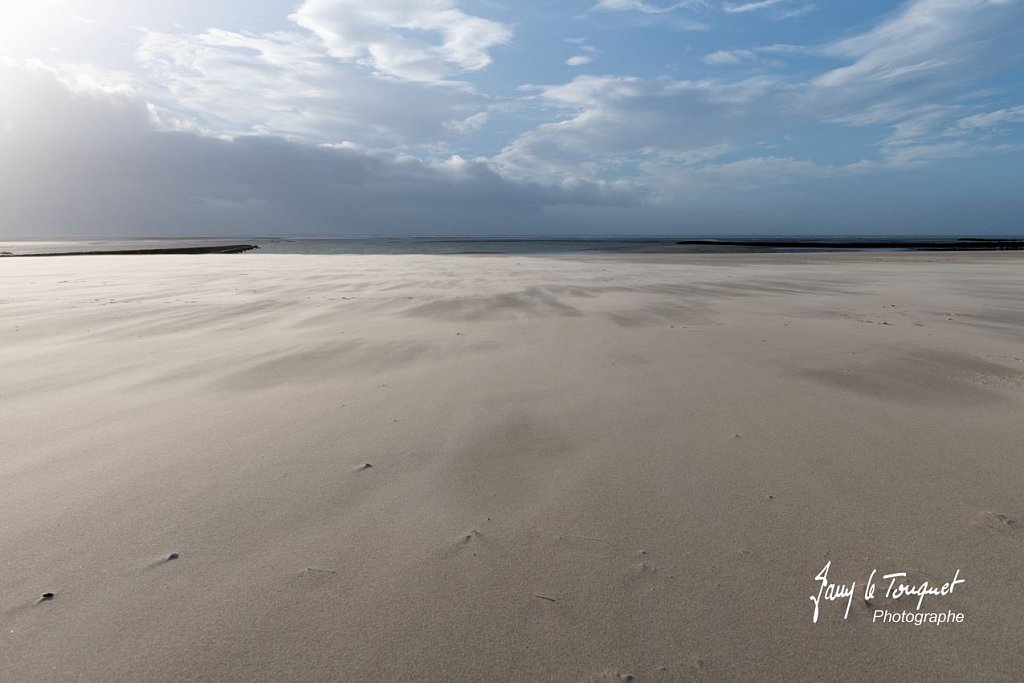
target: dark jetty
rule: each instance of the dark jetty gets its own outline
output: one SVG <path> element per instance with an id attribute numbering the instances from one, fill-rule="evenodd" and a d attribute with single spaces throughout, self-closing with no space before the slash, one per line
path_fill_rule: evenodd
<path id="1" fill-rule="evenodd" d="M 1024 250 L 1024 239 L 1002 239 L 962 238 L 945 240 L 885 239 L 874 240 L 870 239 L 855 240 L 831 239 L 741 239 L 730 240 L 718 239 L 698 239 L 677 241 L 678 245 L 713 247 L 719 246 L 780 249 L 844 250 L 848 249 L 863 250 L 877 249 L 888 250 L 968 251 L 991 250 Z"/>
<path id="2" fill-rule="evenodd" d="M 199 254 L 232 254 L 244 252 L 260 248 L 256 245 L 238 244 L 234 245 L 208 246 L 143 249 L 63 252 L 19 254 L 2 254 L 1 257 L 34 257 L 59 256 L 133 255 Z"/>

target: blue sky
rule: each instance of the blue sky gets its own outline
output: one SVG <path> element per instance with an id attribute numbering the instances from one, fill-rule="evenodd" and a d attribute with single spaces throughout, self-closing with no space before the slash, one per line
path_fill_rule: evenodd
<path id="1" fill-rule="evenodd" d="M 0 7 L 0 234 L 147 234 L 1021 234 L 1024 211 L 1020 173 L 1024 159 L 1024 0 L 937 0 L 834 2 L 795 0 L 599 0 L 506 2 L 497 0 L 337 0 L 147 3 L 125 0 L 40 0 Z"/>

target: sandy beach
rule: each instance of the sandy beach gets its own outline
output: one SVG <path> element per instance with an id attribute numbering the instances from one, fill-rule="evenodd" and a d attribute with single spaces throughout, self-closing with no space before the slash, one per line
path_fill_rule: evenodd
<path id="1" fill-rule="evenodd" d="M 112 680 L 667 681 L 702 679 L 1015 679 L 1023 662 L 1024 484 L 1024 255 L 1015 253 L 885 254 L 796 255 L 404 256 L 237 255 L 12 259 L 0 263 L 0 678 L 7 681 Z M 950 595 L 924 597 L 922 612 L 959 612 L 964 621 L 939 625 L 875 622 L 875 609 L 918 612 L 916 595 L 887 600 L 881 574 L 905 571 L 909 583 L 939 585 L 962 579 Z M 821 603 L 817 624 L 812 620 L 820 573 L 829 561 L 831 581 L 855 585 L 855 598 Z M 874 600 L 862 599 L 872 569 L 880 588 Z"/>

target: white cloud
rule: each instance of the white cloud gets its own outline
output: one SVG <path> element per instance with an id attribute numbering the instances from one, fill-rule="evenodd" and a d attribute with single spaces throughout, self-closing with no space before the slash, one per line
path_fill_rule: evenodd
<path id="1" fill-rule="evenodd" d="M 377 0 L 370 2 L 359 0 L 307 0 L 290 16 L 297 24 L 311 31 L 323 41 L 332 56 L 342 60 L 362 63 L 386 75 L 409 80 L 434 81 L 462 72 L 480 70 L 491 63 L 490 48 L 509 42 L 512 36 L 511 28 L 501 23 L 468 14 L 458 9 L 454 0 Z"/>
<path id="2" fill-rule="evenodd" d="M 720 50 L 708 54 L 703 57 L 702 61 L 707 64 L 716 66 L 721 65 L 733 65 L 738 64 L 756 59 L 756 54 L 750 50 Z"/>
<path id="3" fill-rule="evenodd" d="M 282 135 L 317 142 L 356 140 L 366 145 L 385 148 L 401 145 L 422 145 L 444 140 L 453 129 L 445 124 L 475 114 L 487 101 L 461 83 L 406 81 L 379 77 L 360 65 L 341 61 L 329 54 L 316 37 L 303 32 L 281 32 L 253 35 L 210 29 L 198 34 L 145 33 L 137 52 L 139 62 L 151 76 L 146 95 L 166 109 L 175 110 L 181 118 L 194 118 L 200 127 L 226 134 L 259 134 Z"/>
<path id="4" fill-rule="evenodd" d="M 450 122 L 447 125 L 448 128 L 460 134 L 466 134 L 474 132 L 480 129 L 487 123 L 489 116 L 486 112 L 479 112 L 464 119 Z"/>
<path id="5" fill-rule="evenodd" d="M 575 46 L 582 54 L 571 55 L 564 63 L 569 66 L 582 66 L 593 62 L 594 58 L 600 51 L 595 47 L 589 44 L 587 38 L 566 38 L 565 42 Z"/>
<path id="6" fill-rule="evenodd" d="M 485 110 L 489 101 L 456 76 L 483 68 L 490 63 L 490 49 L 511 39 L 511 29 L 503 24 L 468 14 L 457 8 L 455 0 L 381 0 L 372 4 L 350 0 L 305 0 L 291 16 L 294 29 L 256 34 L 216 29 L 193 33 L 144 32 L 135 56 L 150 78 L 145 95 L 179 120 L 193 119 L 196 127 L 227 134 L 269 134 L 329 143 L 354 140 L 371 147 L 427 146 L 443 150 L 443 142 L 467 129 L 451 123 L 465 121 Z"/>

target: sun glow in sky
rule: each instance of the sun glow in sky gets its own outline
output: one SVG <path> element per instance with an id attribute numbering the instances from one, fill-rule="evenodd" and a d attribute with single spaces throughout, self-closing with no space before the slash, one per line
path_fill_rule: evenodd
<path id="1" fill-rule="evenodd" d="M 568 2 L 475 0 L 330 0 L 229 2 L 94 0 L 40 0 L 0 5 L 0 234 L 610 234 L 906 233 L 1017 234 L 1023 231 L 1024 43 L 1024 0 L 917 0 L 886 2 L 577 0 Z"/>

